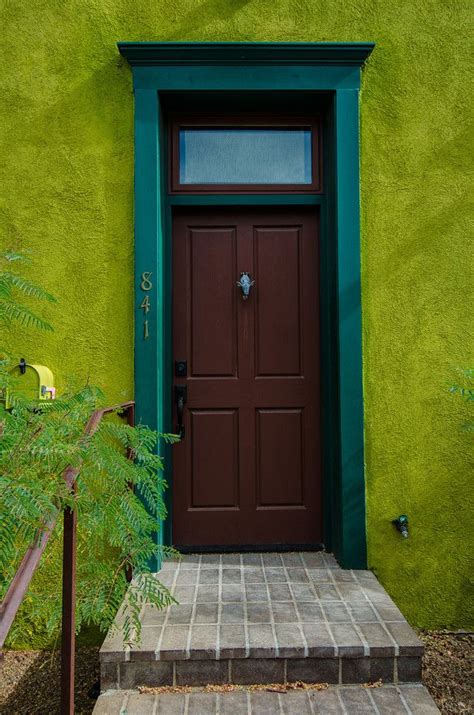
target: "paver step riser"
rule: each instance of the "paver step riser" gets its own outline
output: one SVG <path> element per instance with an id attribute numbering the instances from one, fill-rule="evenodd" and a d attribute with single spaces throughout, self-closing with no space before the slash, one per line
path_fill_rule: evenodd
<path id="1" fill-rule="evenodd" d="M 410 685 L 384 686 L 372 689 L 355 686 L 333 686 L 320 690 L 311 689 L 282 692 L 242 690 L 222 693 L 195 691 L 180 693 L 141 694 L 135 691 L 109 691 L 100 697 L 94 710 L 94 715 L 181 715 L 290 715 L 372 715 L 439 715 L 439 711 L 426 689 L 421 685 Z"/>
<path id="2" fill-rule="evenodd" d="M 329 658 L 242 658 L 217 660 L 201 659 L 168 661 L 136 660 L 122 663 L 101 663 L 101 690 L 114 689 L 131 689 L 143 686 L 155 687 L 160 686 L 191 686 L 201 687 L 211 684 L 217 685 L 228 684 L 242 685 L 276 683 L 290 683 L 298 681 L 309 683 L 358 684 L 382 680 L 383 683 L 414 683 L 421 682 L 421 656 L 404 656 L 396 658 L 391 657 Z"/>

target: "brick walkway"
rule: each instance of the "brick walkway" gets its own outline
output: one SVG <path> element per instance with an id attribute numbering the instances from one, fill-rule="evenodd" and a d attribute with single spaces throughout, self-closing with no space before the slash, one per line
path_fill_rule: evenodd
<path id="1" fill-rule="evenodd" d="M 102 688 L 132 688 L 142 685 L 183 685 L 200 686 L 209 683 L 234 683 L 243 684 L 293 681 L 339 683 L 361 683 L 381 679 L 385 682 L 417 682 L 421 680 L 421 658 L 423 646 L 396 606 L 371 572 L 341 570 L 331 555 L 319 553 L 199 555 L 186 556 L 180 561 L 166 562 L 158 577 L 171 589 L 180 604 L 159 612 L 147 606 L 142 613 L 142 640 L 138 648 L 124 648 L 119 632 L 107 638 L 101 651 Z"/>
<path id="2" fill-rule="evenodd" d="M 290 691 L 283 694 L 271 692 L 248 692 L 244 691 L 221 694 L 198 692 L 183 694 L 167 694 L 153 695 L 127 691 L 111 692 L 101 696 L 94 711 L 94 715 L 263 715 L 369 715 L 434 715 L 440 713 L 424 687 L 420 685 L 402 685 L 368 689 L 357 686 L 332 686 L 322 691 Z"/>

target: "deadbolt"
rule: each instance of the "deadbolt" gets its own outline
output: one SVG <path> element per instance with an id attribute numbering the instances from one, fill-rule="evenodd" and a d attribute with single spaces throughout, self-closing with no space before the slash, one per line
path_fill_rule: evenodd
<path id="1" fill-rule="evenodd" d="M 178 377 L 186 377 L 187 375 L 187 361 L 183 361 L 177 360 L 175 362 L 175 376 Z"/>

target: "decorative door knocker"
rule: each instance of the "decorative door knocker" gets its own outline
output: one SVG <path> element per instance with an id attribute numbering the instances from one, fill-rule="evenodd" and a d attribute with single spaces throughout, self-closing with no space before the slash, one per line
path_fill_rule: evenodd
<path id="1" fill-rule="evenodd" d="M 246 272 L 242 272 L 239 280 L 236 285 L 241 288 L 243 300 L 247 300 L 249 296 L 251 287 L 255 284 L 255 281 L 251 279 L 250 273 Z"/>

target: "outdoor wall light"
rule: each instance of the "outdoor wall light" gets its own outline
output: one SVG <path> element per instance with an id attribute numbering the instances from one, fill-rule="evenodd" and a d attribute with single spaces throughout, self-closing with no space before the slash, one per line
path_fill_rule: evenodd
<path id="1" fill-rule="evenodd" d="M 407 539 L 409 537 L 408 526 L 408 515 L 402 514 L 392 521 L 392 523 L 397 529 L 399 531 L 403 538 Z"/>

